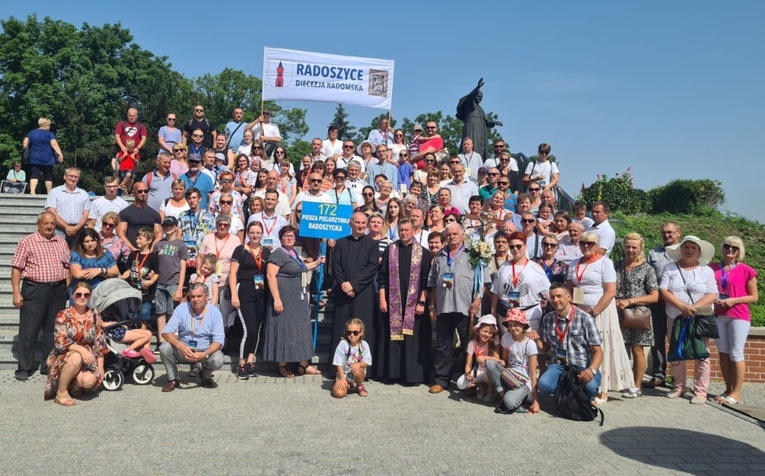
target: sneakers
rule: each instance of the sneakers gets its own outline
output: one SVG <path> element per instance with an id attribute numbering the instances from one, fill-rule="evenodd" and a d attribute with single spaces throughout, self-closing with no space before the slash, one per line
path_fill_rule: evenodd
<path id="1" fill-rule="evenodd" d="M 246 363 L 244 367 L 249 377 L 255 378 L 259 376 L 256 372 L 254 363 Z"/>
<path id="2" fill-rule="evenodd" d="M 485 396 L 484 390 L 485 389 L 482 388 L 478 389 L 475 395 L 478 400 L 484 400 Z"/>
<path id="3" fill-rule="evenodd" d="M 195 363 L 191 369 L 190 370 L 188 376 L 191 377 L 197 377 L 200 373 L 202 369 L 202 367 L 201 363 Z"/>
<path id="4" fill-rule="evenodd" d="M 630 399 L 640 397 L 642 396 L 642 392 L 640 389 L 636 388 L 630 388 L 621 394 L 622 398 L 625 398 Z"/>
<path id="5" fill-rule="evenodd" d="M 501 414 L 511 414 L 515 411 L 511 409 L 505 405 L 504 401 L 500 403 L 495 407 L 494 413 Z"/>
<path id="6" fill-rule="evenodd" d="M 236 375 L 237 379 L 242 380 L 247 380 L 249 379 L 249 375 L 246 369 L 246 365 L 239 365 L 236 371 Z"/>
<path id="7" fill-rule="evenodd" d="M 492 390 L 485 392 L 483 399 L 484 402 L 492 402 L 496 399 L 496 395 L 498 395 Z"/>
<path id="8" fill-rule="evenodd" d="M 132 349 L 128 348 L 124 350 L 123 350 L 121 354 L 124 357 L 132 359 L 137 359 L 142 357 L 142 355 L 138 352 Z"/>

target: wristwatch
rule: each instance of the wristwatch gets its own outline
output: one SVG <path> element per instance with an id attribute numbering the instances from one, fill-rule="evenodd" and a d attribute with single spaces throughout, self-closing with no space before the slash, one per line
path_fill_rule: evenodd
<path id="1" fill-rule="evenodd" d="M 209 357 L 209 355 L 205 350 L 204 354 L 205 352 L 205 359 L 206 361 Z"/>
<path id="2" fill-rule="evenodd" d="M 591 367 L 591 368 L 588 369 L 592 372 L 593 377 L 596 374 L 597 370 Z"/>

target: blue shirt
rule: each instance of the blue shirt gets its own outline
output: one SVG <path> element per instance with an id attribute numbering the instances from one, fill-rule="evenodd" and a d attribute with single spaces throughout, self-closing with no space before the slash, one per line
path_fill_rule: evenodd
<path id="1" fill-rule="evenodd" d="M 64 184 L 52 189 L 46 200 L 45 207 L 47 209 L 53 208 L 60 217 L 67 223 L 71 225 L 77 224 L 80 220 L 85 212 L 90 210 L 91 206 L 91 199 L 87 192 L 81 188 L 77 188 L 73 191 L 69 191 Z"/>
<path id="2" fill-rule="evenodd" d="M 374 184 L 374 180 L 377 175 L 385 175 L 390 183 L 391 182 L 393 186 L 393 190 L 398 190 L 398 171 L 396 166 L 388 162 L 380 164 L 379 161 L 366 166 L 367 181 L 371 184 Z"/>
<path id="3" fill-rule="evenodd" d="M 222 316 L 219 310 L 215 306 L 208 305 L 202 315 L 198 316 L 193 315 L 192 307 L 190 301 L 184 305 L 183 304 L 176 307 L 170 320 L 164 328 L 164 333 L 178 333 L 179 340 L 185 344 L 192 340 L 196 340 L 198 350 L 203 351 L 208 348 L 215 342 L 217 342 L 223 345 L 225 337 Z"/>
<path id="4" fill-rule="evenodd" d="M 35 165 L 56 165 L 56 157 L 54 156 L 54 152 L 49 141 L 56 139 L 55 135 L 48 130 L 39 128 L 28 133 L 26 137 L 29 139 L 28 144 L 30 155 L 30 164 Z"/>
<path id="5" fill-rule="evenodd" d="M 402 185 L 402 183 L 406 185 L 408 190 L 411 184 L 411 177 L 414 170 L 412 165 L 408 163 L 403 163 L 399 165 L 398 172 L 398 183 Z"/>
<path id="6" fill-rule="evenodd" d="M 184 182 L 188 191 L 191 187 L 196 188 L 201 192 L 200 203 L 199 207 L 204 210 L 208 210 L 208 204 L 209 194 L 214 191 L 214 185 L 209 176 L 200 171 L 193 177 L 189 176 L 188 172 L 184 174 L 180 177 Z"/>
<path id="7" fill-rule="evenodd" d="M 236 152 L 238 148 L 243 142 L 243 135 L 245 131 L 246 122 L 242 122 L 238 123 L 234 121 L 231 121 L 226 124 L 224 131 L 228 137 L 228 148 L 235 152 Z"/>

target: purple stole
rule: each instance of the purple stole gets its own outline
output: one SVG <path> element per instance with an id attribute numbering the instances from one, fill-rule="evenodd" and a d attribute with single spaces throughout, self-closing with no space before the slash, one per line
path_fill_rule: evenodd
<path id="1" fill-rule="evenodd" d="M 415 319 L 415 310 L 419 296 L 418 291 L 421 274 L 422 246 L 413 240 L 412 247 L 412 254 L 410 272 L 409 287 L 406 291 L 406 300 L 403 308 L 404 312 L 402 316 L 402 299 L 399 269 L 399 246 L 394 242 L 389 248 L 389 297 L 390 301 L 389 308 L 390 333 L 392 341 L 404 340 L 404 335 L 413 335 L 413 331 Z"/>

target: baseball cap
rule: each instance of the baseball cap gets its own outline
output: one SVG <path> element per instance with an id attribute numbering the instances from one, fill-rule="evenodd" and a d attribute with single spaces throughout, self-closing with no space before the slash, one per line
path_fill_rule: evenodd
<path id="1" fill-rule="evenodd" d="M 163 220 L 162 225 L 163 227 L 168 226 L 178 226 L 178 219 L 172 216 L 168 216 Z"/>

